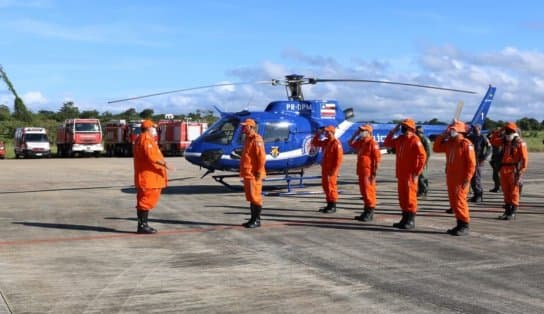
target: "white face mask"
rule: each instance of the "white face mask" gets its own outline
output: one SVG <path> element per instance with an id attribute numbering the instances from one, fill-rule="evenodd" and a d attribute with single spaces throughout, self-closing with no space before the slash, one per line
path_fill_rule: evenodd
<path id="1" fill-rule="evenodd" d="M 511 141 L 517 136 L 519 135 L 516 133 L 512 133 L 514 134 L 505 135 L 505 137 L 507 141 Z"/>
<path id="2" fill-rule="evenodd" d="M 361 137 L 364 138 L 365 138 L 369 136 L 369 132 L 365 130 L 366 131 L 361 131 L 360 134 Z"/>
<path id="3" fill-rule="evenodd" d="M 150 128 L 150 132 L 153 137 L 157 136 L 157 132 L 156 128 L 152 127 Z"/>
<path id="4" fill-rule="evenodd" d="M 449 134 L 451 138 L 452 137 L 457 137 L 458 133 L 456 130 L 450 130 Z"/>

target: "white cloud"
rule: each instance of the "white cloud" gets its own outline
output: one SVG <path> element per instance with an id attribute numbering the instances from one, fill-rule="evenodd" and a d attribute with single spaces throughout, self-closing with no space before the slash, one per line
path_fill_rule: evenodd
<path id="1" fill-rule="evenodd" d="M 46 104 L 49 103 L 47 99 L 41 92 L 37 91 L 30 91 L 21 96 L 26 105 L 30 107 L 35 106 Z"/>
<path id="2" fill-rule="evenodd" d="M 307 56 L 301 52 L 289 51 L 283 63 L 264 61 L 254 66 L 230 69 L 227 74 L 233 79 L 220 83 L 280 79 L 285 75 L 295 73 L 318 78 L 351 78 L 394 81 L 477 91 L 477 95 L 473 95 L 409 87 L 366 83 L 321 83 L 302 87 L 306 99 L 337 99 L 342 108 L 353 107 L 356 113 L 355 120 L 373 120 L 385 122 L 409 116 L 419 121 L 437 118 L 443 121 L 450 121 L 458 102 L 462 100 L 465 104 L 461 119 L 469 120 L 490 83 L 498 88 L 489 116 L 493 120 L 516 120 L 526 116 L 544 120 L 544 72 L 532 71 L 531 67 L 538 67 L 544 64 L 544 52 L 522 50 L 510 47 L 495 51 L 473 54 L 463 51 L 451 46 L 435 47 L 421 51 L 420 55 L 412 59 L 374 60 L 355 58 L 348 64 L 341 63 L 328 56 Z M 120 112 L 132 107 L 139 111 L 152 107 L 156 113 L 169 113 L 180 114 L 198 110 L 212 110 L 215 105 L 226 111 L 238 111 L 245 108 L 262 111 L 270 101 L 286 99 L 285 86 L 273 86 L 267 83 L 230 86 L 197 90 L 117 104 L 113 107 L 100 103 L 93 107 L 100 111 Z M 409 64 L 411 69 L 408 73 L 396 69 L 401 62 Z M 55 111 L 62 102 L 56 101 Z M 79 100 L 72 97 L 77 105 Z"/>

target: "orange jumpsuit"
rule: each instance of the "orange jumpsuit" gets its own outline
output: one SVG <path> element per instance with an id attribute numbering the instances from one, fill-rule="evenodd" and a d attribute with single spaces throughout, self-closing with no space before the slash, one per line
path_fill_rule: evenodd
<path id="1" fill-rule="evenodd" d="M 371 135 L 365 138 L 361 138 L 355 141 L 351 141 L 349 144 L 357 153 L 357 174 L 359 178 L 359 182 L 360 192 L 363 198 L 365 208 L 376 208 L 376 182 L 375 178 L 378 166 L 381 159 L 381 155 L 378 144 Z"/>
<path id="2" fill-rule="evenodd" d="M 137 191 L 137 203 L 136 208 L 140 210 L 148 211 L 155 207 L 159 200 L 162 188 L 166 187 L 167 183 L 167 175 L 165 167 L 156 164 L 156 161 L 161 161 L 165 159 L 153 137 L 146 133 L 142 133 L 136 140 L 133 148 L 134 174 L 134 181 Z"/>
<path id="3" fill-rule="evenodd" d="M 315 135 L 311 143 L 314 146 L 322 148 L 323 153 L 323 157 L 321 165 L 322 167 L 322 186 L 326 196 L 326 201 L 335 203 L 338 199 L 337 178 L 340 167 L 343 157 L 343 150 L 341 142 L 335 138 L 320 140 L 320 135 Z"/>
<path id="4" fill-rule="evenodd" d="M 424 168 L 426 160 L 426 154 L 423 146 L 418 136 L 413 131 L 399 136 L 393 139 L 394 133 L 390 131 L 384 140 L 384 146 L 395 149 L 396 155 L 396 172 L 398 192 L 399 201 L 402 211 L 409 212 L 415 214 L 417 211 L 417 196 L 418 180 L 417 176 L 421 174 Z"/>
<path id="5" fill-rule="evenodd" d="M 262 198 L 262 180 L 266 175 L 265 164 L 266 156 L 263 139 L 258 133 L 255 132 L 250 135 L 246 135 L 244 146 L 241 156 L 240 167 L 240 175 L 244 181 L 244 189 L 247 202 L 248 200 L 252 205 L 262 206 L 263 203 Z M 256 178 L 257 173 L 259 173 L 260 178 Z"/>
<path id="6" fill-rule="evenodd" d="M 437 153 L 446 153 L 446 175 L 449 203 L 454 212 L 457 219 L 468 224 L 470 221 L 469 206 L 468 208 L 467 197 L 470 186 L 470 181 L 476 169 L 476 160 L 474 147 L 470 141 L 460 134 L 456 137 L 444 141 L 445 135 L 441 135 L 436 138 L 433 147 L 433 151 Z"/>
<path id="7" fill-rule="evenodd" d="M 520 175 L 524 173 L 528 164 L 528 155 L 526 143 L 519 138 L 517 138 L 511 141 L 507 141 L 501 137 L 492 138 L 491 144 L 495 147 L 502 147 L 503 154 L 500 167 L 500 175 L 501 187 L 503 191 L 503 195 L 505 204 L 519 206 L 520 193 L 519 190 L 519 181 Z"/>

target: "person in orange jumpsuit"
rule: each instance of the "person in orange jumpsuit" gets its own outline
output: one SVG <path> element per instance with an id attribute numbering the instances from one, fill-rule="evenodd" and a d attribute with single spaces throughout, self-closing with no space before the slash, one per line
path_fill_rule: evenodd
<path id="1" fill-rule="evenodd" d="M 247 222 L 242 225 L 248 228 L 255 228 L 261 226 L 260 217 L 263 203 L 262 196 L 262 181 L 266 176 L 265 166 L 266 156 L 263 139 L 256 131 L 256 122 L 252 119 L 247 119 L 241 123 L 242 127 L 242 132 L 246 135 L 240 162 L 240 176 L 243 178 L 246 200 L 250 202 L 251 217 Z"/>
<path id="2" fill-rule="evenodd" d="M 336 203 L 338 198 L 337 179 L 343 157 L 343 150 L 341 142 L 335 137 L 335 126 L 329 125 L 323 129 L 319 129 L 312 140 L 311 145 L 322 148 L 323 154 L 321 165 L 322 169 L 321 173 L 322 177 L 322 186 L 326 196 L 327 205 L 319 210 L 321 212 L 328 213 L 332 213 L 336 212 Z M 323 134 L 324 139 L 321 138 Z"/>
<path id="3" fill-rule="evenodd" d="M 357 152 L 357 173 L 359 181 L 360 192 L 363 198 L 364 204 L 364 210 L 360 216 L 356 216 L 354 219 L 362 221 L 372 221 L 376 205 L 376 177 L 378 166 L 381 159 L 381 155 L 378 143 L 374 139 L 372 135 L 373 130 L 371 125 L 367 124 L 359 127 L 358 131 L 355 132 L 349 141 L 349 145 Z"/>
<path id="4" fill-rule="evenodd" d="M 394 149 L 396 154 L 396 169 L 397 185 L 399 201 L 402 212 L 402 219 L 397 223 L 393 224 L 393 227 L 404 229 L 411 229 L 415 228 L 415 218 L 417 210 L 417 199 L 418 177 L 424 169 L 427 158 L 424 147 L 419 138 L 415 133 L 416 123 L 411 119 L 405 119 L 394 127 L 388 134 L 384 140 L 384 146 Z M 401 133 L 397 138 L 393 138 L 400 128 Z"/>
<path id="5" fill-rule="evenodd" d="M 471 181 L 476 169 L 476 157 L 474 147 L 471 141 L 463 136 L 467 129 L 465 123 L 459 121 L 455 121 L 446 129 L 445 133 L 438 136 L 435 140 L 433 147 L 433 152 L 446 154 L 446 177 L 449 203 L 455 214 L 457 222 L 457 226 L 446 231 L 449 234 L 457 236 L 467 235 L 469 231 L 470 216 L 467 198 Z"/>
<path id="6" fill-rule="evenodd" d="M 520 194 L 520 186 L 522 182 L 522 177 L 527 168 L 528 162 L 528 156 L 526 143 L 522 141 L 518 133 L 516 124 L 512 122 L 507 122 L 504 127 L 504 137 L 493 137 L 491 144 L 495 147 L 502 149 L 502 156 L 500 164 L 500 175 L 501 187 L 503 191 L 504 204 L 505 212 L 498 218 L 502 220 L 509 220 L 514 219 L 519 206 Z"/>
<path id="7" fill-rule="evenodd" d="M 156 233 L 158 231 L 148 225 L 148 214 L 158 203 L 162 189 L 167 186 L 167 176 L 166 169 L 168 169 L 168 165 L 163 156 L 153 136 L 155 126 L 151 120 L 143 120 L 141 127 L 141 133 L 136 140 L 133 149 L 134 176 L 134 180 L 137 191 L 137 205 L 136 205 L 138 221 L 137 233 L 146 234 Z"/>

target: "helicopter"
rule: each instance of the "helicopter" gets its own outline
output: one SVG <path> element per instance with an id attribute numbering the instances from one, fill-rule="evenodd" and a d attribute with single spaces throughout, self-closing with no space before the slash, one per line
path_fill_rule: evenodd
<path id="1" fill-rule="evenodd" d="M 330 79 L 306 78 L 302 75 L 292 74 L 281 80 L 259 81 L 258 83 L 268 82 L 275 86 L 285 86 L 288 100 L 271 101 L 263 111 L 224 112 L 217 108 L 221 118 L 212 125 L 185 150 L 184 155 L 187 161 L 207 170 L 202 178 L 216 171 L 238 172 L 244 137 L 240 123 L 248 118 L 255 120 L 257 132 L 262 136 L 267 154 L 265 167 L 268 174 L 281 174 L 288 184 L 288 190 L 291 190 L 290 181 L 297 178 L 301 185 L 304 178 L 304 169 L 319 163 L 322 158 L 322 153 L 311 145 L 311 141 L 318 128 L 331 125 L 336 127 L 335 135 L 341 142 L 345 153 L 354 152 L 348 143 L 351 136 L 365 122 L 353 122 L 354 114 L 352 108 L 342 109 L 337 100 L 305 100 L 302 91 L 303 85 L 325 82 L 349 82 L 390 84 L 475 94 L 471 91 L 397 82 L 354 79 Z M 471 122 L 483 125 L 495 93 L 495 87 L 490 86 Z M 390 123 L 371 123 L 374 137 L 381 147 L 387 134 L 395 125 Z M 172 91 L 112 101 L 116 102 L 203 88 L 248 83 L 226 83 Z M 424 132 L 428 137 L 433 138 L 445 130 L 446 125 L 423 125 Z M 230 177 L 234 177 L 238 175 L 218 175 L 212 177 L 218 182 L 230 188 L 230 186 L 224 179 Z"/>

